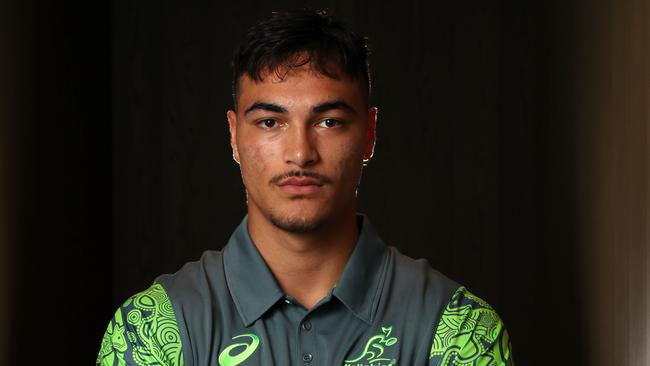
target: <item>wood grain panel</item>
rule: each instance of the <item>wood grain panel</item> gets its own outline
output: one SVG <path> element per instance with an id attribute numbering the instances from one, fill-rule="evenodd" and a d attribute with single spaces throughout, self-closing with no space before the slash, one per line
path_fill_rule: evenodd
<path id="1" fill-rule="evenodd" d="M 11 158 L 12 148 L 11 142 L 9 137 L 10 127 L 13 121 L 13 85 L 14 59 L 11 55 L 15 52 L 13 45 L 15 34 L 14 18 L 15 14 L 13 1 L 0 2 L 0 81 L 0 132 L 0 365 L 9 365 L 9 325 L 11 308 L 10 303 L 10 288 L 12 280 L 11 237 L 13 225 L 11 188 L 12 180 L 11 167 L 14 162 Z"/>
<path id="2" fill-rule="evenodd" d="M 648 299 L 650 279 L 648 256 L 650 240 L 648 233 L 649 195 L 648 165 L 650 160 L 648 149 L 650 87 L 650 34 L 647 20 L 650 14 L 647 2 L 634 0 L 630 1 L 598 1 L 587 4 L 583 10 L 592 15 L 579 20 L 585 46 L 578 55 L 581 65 L 591 65 L 580 71 L 581 103 L 576 106 L 582 132 L 580 141 L 581 193 L 581 251 L 584 256 L 582 281 L 587 302 L 583 308 L 589 347 L 589 365 L 648 365 L 650 335 L 648 325 L 650 310 Z"/>

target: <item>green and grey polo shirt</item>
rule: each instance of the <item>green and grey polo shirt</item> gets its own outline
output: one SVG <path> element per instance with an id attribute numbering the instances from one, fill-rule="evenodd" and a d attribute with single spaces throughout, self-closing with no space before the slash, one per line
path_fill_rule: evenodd
<path id="1" fill-rule="evenodd" d="M 307 309 L 282 291 L 250 238 L 245 217 L 222 251 L 206 251 L 199 261 L 188 263 L 174 274 L 159 276 L 150 288 L 131 297 L 117 310 L 104 336 L 96 365 L 163 365 L 186 366 L 287 365 L 318 366 L 513 365 L 509 337 L 501 319 L 488 304 L 431 267 L 426 260 L 414 260 L 385 245 L 365 215 L 357 214 L 361 234 L 336 286 L 313 309 Z"/>

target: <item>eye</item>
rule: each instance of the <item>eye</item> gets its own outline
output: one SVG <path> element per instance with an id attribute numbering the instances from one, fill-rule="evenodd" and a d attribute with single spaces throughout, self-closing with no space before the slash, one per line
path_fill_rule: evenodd
<path id="1" fill-rule="evenodd" d="M 265 119 L 257 122 L 257 125 L 265 129 L 270 129 L 276 126 L 277 125 L 277 121 L 273 119 Z"/>
<path id="2" fill-rule="evenodd" d="M 336 119 L 328 118 L 329 119 L 325 119 L 318 124 L 318 125 L 329 129 L 332 128 L 342 125 L 342 121 Z"/>

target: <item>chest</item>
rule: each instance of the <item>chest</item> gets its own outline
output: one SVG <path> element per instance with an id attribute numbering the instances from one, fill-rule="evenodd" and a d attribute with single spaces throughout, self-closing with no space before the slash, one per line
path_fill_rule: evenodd
<path id="1" fill-rule="evenodd" d="M 361 319 L 341 303 L 335 300 L 311 312 L 297 305 L 281 302 L 248 327 L 243 326 L 235 309 L 222 310 L 205 318 L 203 331 L 189 331 L 187 343 L 192 345 L 190 352 L 184 350 L 188 366 L 280 365 L 323 366 L 367 366 L 426 365 L 433 336 L 429 319 L 418 318 L 411 312 L 394 309 L 390 312 L 378 312 L 370 323 Z"/>

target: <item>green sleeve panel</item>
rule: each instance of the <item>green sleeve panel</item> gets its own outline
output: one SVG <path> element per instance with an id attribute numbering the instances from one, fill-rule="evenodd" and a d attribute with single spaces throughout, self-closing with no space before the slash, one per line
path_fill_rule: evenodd
<path id="1" fill-rule="evenodd" d="M 471 293 L 466 288 L 461 286 L 456 291 L 442 314 L 435 333 L 429 356 L 431 366 L 445 366 L 449 365 L 462 366 L 514 366 L 509 336 L 501 319 L 492 307 L 484 301 Z"/>
<path id="2" fill-rule="evenodd" d="M 168 366 L 183 366 L 183 359 L 181 337 L 171 302 L 164 288 L 159 284 L 154 284 L 148 289 L 131 297 L 117 310 L 106 331 L 103 338 L 100 351 L 96 362 L 96 366 L 149 366 L 153 365 Z"/>

